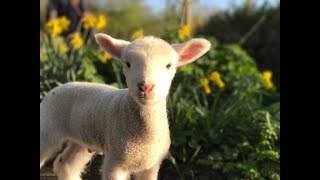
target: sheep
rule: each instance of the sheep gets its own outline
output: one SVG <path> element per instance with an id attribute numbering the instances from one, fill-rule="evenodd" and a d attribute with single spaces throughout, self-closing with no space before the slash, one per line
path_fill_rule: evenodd
<path id="1" fill-rule="evenodd" d="M 99 153 L 105 155 L 102 167 L 102 180 L 114 180 L 127 179 L 132 175 L 139 180 L 156 180 L 161 163 L 168 153 L 171 141 L 166 106 L 166 101 L 171 83 L 177 68 L 194 61 L 206 53 L 210 48 L 210 42 L 202 38 L 195 38 L 183 43 L 171 45 L 162 39 L 152 36 L 146 36 L 131 42 L 114 38 L 106 34 L 98 33 L 95 38 L 100 47 L 115 58 L 123 63 L 123 72 L 126 78 L 128 89 L 120 89 L 103 84 L 84 82 L 72 82 L 61 85 L 51 90 L 40 103 L 40 169 L 48 159 L 57 153 L 62 143 L 68 142 L 68 147 L 64 149 L 62 153 L 58 155 L 54 162 L 54 171 L 60 180 L 80 180 L 84 169 L 94 154 Z"/>

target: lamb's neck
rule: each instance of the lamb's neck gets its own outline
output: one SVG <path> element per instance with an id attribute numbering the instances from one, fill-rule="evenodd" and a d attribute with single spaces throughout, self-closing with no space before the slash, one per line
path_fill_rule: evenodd
<path id="1" fill-rule="evenodd" d="M 127 102 L 129 103 L 128 107 L 130 107 L 130 111 L 138 118 L 133 118 L 137 121 L 141 121 L 136 123 L 139 123 L 142 127 L 139 128 L 145 128 L 145 130 L 155 133 L 157 133 L 161 131 L 167 130 L 169 129 L 168 124 L 167 114 L 166 107 L 166 99 L 162 100 L 157 103 L 156 104 L 143 106 L 134 101 L 132 97 L 129 94 L 127 97 Z"/>

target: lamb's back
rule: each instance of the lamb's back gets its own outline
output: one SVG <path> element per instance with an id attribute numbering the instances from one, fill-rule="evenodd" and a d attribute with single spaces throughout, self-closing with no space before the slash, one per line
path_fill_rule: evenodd
<path id="1" fill-rule="evenodd" d="M 127 94 L 127 89 L 119 89 L 108 85 L 95 83 L 81 82 L 73 82 L 71 83 L 67 83 L 57 87 L 50 91 L 41 104 L 44 108 L 39 108 L 44 111 L 49 109 L 48 113 L 51 114 L 50 120 L 57 122 L 64 127 L 66 132 L 68 132 L 71 136 L 86 142 L 95 143 L 91 145 L 98 145 L 103 144 L 103 137 L 114 125 L 113 121 L 119 113 L 119 107 L 123 97 Z M 42 112 L 39 114 L 47 114 L 46 112 Z"/>

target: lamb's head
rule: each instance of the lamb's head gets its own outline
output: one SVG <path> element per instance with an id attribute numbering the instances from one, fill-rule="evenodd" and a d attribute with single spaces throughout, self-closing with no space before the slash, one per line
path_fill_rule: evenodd
<path id="1" fill-rule="evenodd" d="M 181 44 L 169 44 L 164 40 L 150 36 L 144 37 L 130 42 L 113 38 L 105 34 L 96 34 L 96 39 L 99 45 L 107 52 L 124 64 L 123 69 L 130 95 L 138 104 L 143 105 L 154 104 L 163 100 L 165 100 L 168 94 L 171 83 L 176 71 L 176 68 L 194 61 L 207 52 L 210 48 L 210 42 L 204 39 L 193 39 Z"/>

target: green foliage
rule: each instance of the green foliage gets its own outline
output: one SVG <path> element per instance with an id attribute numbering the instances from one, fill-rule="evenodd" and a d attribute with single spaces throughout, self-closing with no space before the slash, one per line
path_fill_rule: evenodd
<path id="1" fill-rule="evenodd" d="M 210 17 L 205 25 L 195 30 L 195 35 L 215 36 L 222 44 L 231 43 L 237 43 L 252 27 L 261 17 L 265 16 L 266 20 L 261 25 L 247 40 L 243 45 L 243 47 L 254 59 L 257 63 L 259 69 L 262 70 L 271 69 L 274 75 L 273 79 L 278 89 L 280 89 L 280 4 L 276 7 L 271 7 L 266 4 L 264 6 L 252 8 L 245 6 L 237 7 L 232 11 L 221 12 Z"/>
<path id="2" fill-rule="evenodd" d="M 280 109 L 279 96 L 275 89 L 267 89 L 253 60 L 246 52 L 236 45 L 227 45 L 219 46 L 216 40 L 212 38 L 213 48 L 205 56 L 193 63 L 179 69 L 173 82 L 171 93 L 168 100 L 168 104 L 172 144 L 167 164 L 164 174 L 169 174 L 176 179 L 279 179 L 280 117 Z M 210 86 L 212 93 L 206 95 L 199 83 L 199 79 L 208 77 L 212 71 L 218 71 L 226 85 L 223 89 L 219 89 L 213 82 Z"/>
<path id="3" fill-rule="evenodd" d="M 95 61 L 94 63 L 97 70 L 97 73 L 102 76 L 105 83 L 108 84 L 112 85 L 118 88 L 126 88 L 126 85 L 125 78 L 122 72 L 122 64 L 120 61 L 112 59 L 105 64 L 103 64 L 99 61 Z"/>
<path id="4" fill-rule="evenodd" d="M 71 50 L 65 53 L 61 53 L 59 49 L 60 45 L 54 42 L 53 38 L 49 35 L 45 34 L 43 36 L 43 42 L 41 45 L 41 52 L 43 56 L 40 65 L 40 102 L 48 91 L 59 85 L 63 83 L 75 81 L 80 81 L 97 82 L 104 83 L 102 77 L 98 74 L 95 66 L 93 61 L 96 61 L 100 58 L 87 47 L 83 47 L 78 50 Z"/>

